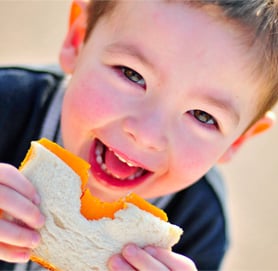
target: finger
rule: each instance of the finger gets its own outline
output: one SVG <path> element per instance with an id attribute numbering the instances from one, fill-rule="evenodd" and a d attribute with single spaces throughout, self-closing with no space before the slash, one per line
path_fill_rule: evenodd
<path id="1" fill-rule="evenodd" d="M 190 259 L 182 255 L 175 253 L 170 250 L 165 249 L 156 247 L 149 246 L 144 249 L 144 250 L 159 261 L 164 264 L 171 270 L 176 270 L 193 271 L 197 271 L 197 269 L 193 261 Z"/>
<path id="2" fill-rule="evenodd" d="M 133 269 L 121 255 L 113 255 L 108 261 L 108 267 L 110 271 L 133 271 L 136 269 Z"/>
<path id="3" fill-rule="evenodd" d="M 0 219 L 0 237 L 1 243 L 5 243 L 6 244 L 15 246 L 20 247 L 30 248 L 34 248 L 38 245 L 40 241 L 40 237 L 39 233 L 35 231 L 8 221 L 6 221 L 2 219 L 1 221 Z"/>
<path id="4" fill-rule="evenodd" d="M 7 262 L 13 262 L 22 263 L 27 262 L 30 258 L 31 253 L 30 249 L 26 248 L 11 246 L 6 244 L 0 243 L 0 260 L 3 260 Z"/>
<path id="5" fill-rule="evenodd" d="M 128 244 L 130 245 L 125 246 L 122 252 L 122 254 L 126 261 L 133 266 L 136 270 L 145 271 L 143 270 L 161 271 L 169 271 L 169 269 L 161 262 L 155 258 L 153 257 L 143 249 L 142 249 L 135 245 L 131 244 Z"/>
<path id="6" fill-rule="evenodd" d="M 32 202 L 16 191 L 9 188 L 0 184 L 0 209 L 4 210 L 4 212 L 19 220 L 20 220 L 32 228 L 39 228 L 43 225 L 45 220 L 38 207 Z"/>
<path id="7" fill-rule="evenodd" d="M 4 185 L 13 189 L 26 197 L 38 205 L 40 202 L 40 198 L 35 188 L 29 180 L 22 174 L 18 171 L 18 169 L 8 164 L 0 163 L 0 184 Z"/>

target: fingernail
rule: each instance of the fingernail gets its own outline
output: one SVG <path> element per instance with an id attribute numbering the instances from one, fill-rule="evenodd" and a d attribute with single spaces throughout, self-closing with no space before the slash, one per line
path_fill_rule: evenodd
<path id="1" fill-rule="evenodd" d="M 35 223 L 36 223 L 34 227 L 38 229 L 44 226 L 46 219 L 42 214 L 40 214 L 37 219 Z"/>
<path id="2" fill-rule="evenodd" d="M 33 201 L 34 204 L 39 205 L 40 205 L 41 201 L 41 199 L 39 195 L 37 194 L 35 194 Z"/>
<path id="3" fill-rule="evenodd" d="M 117 255 L 118 256 L 113 256 L 109 262 L 109 266 L 113 269 L 117 269 L 119 270 L 125 265 L 125 261 L 124 260 L 121 256 Z"/>
<path id="4" fill-rule="evenodd" d="M 148 253 L 153 256 L 156 254 L 156 249 L 153 247 L 147 246 L 149 247 L 145 247 L 144 250 Z"/>
<path id="5" fill-rule="evenodd" d="M 31 246 L 33 248 L 34 248 L 39 244 L 40 240 L 41 239 L 39 234 L 37 233 L 33 233 L 32 237 Z"/>
<path id="6" fill-rule="evenodd" d="M 124 253 L 130 255 L 135 255 L 137 252 L 137 247 L 135 245 L 131 244 L 127 245 L 124 249 Z"/>

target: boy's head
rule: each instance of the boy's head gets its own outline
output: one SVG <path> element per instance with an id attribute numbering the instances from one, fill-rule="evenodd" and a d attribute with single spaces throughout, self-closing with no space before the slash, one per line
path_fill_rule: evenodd
<path id="1" fill-rule="evenodd" d="M 262 91 L 261 103 L 255 116 L 249 126 L 250 126 L 259 119 L 276 104 L 278 97 L 278 35 L 275 33 L 278 33 L 278 1 L 272 0 L 257 0 L 253 1 L 239 0 L 230 1 L 230 0 L 169 0 L 164 0 L 171 2 L 183 2 L 188 5 L 198 8 L 202 8 L 211 14 L 218 9 L 218 16 L 222 13 L 223 17 L 218 17 L 218 19 L 231 23 L 234 27 L 239 29 L 242 33 L 241 38 L 250 49 L 254 50 L 257 60 L 254 69 L 254 75 L 265 81 Z M 109 16 L 117 6 L 117 1 L 100 1 L 90 0 L 87 9 L 87 25 L 84 40 L 86 42 L 99 19 L 103 16 Z"/>
<path id="2" fill-rule="evenodd" d="M 271 114 L 264 114 L 274 103 L 277 98 L 275 66 L 268 57 L 275 57 L 275 46 L 270 47 L 273 41 L 269 42 L 265 33 L 274 31 L 275 19 L 268 24 L 261 20 L 261 26 L 253 29 L 246 17 L 246 9 L 252 10 L 247 1 L 227 1 L 231 6 L 221 1 L 100 1 L 92 2 L 88 5 L 80 1 L 74 2 L 70 28 L 61 52 L 61 64 L 65 71 L 73 75 L 65 95 L 62 116 L 63 141 L 66 147 L 90 162 L 92 166 L 91 186 L 97 195 L 104 199 L 112 199 L 132 190 L 145 197 L 153 197 L 175 191 L 188 186 L 202 176 L 217 160 L 226 159 L 249 137 L 270 127 L 274 121 Z M 256 13 L 251 20 L 275 10 L 275 3 L 270 3 L 267 9 L 253 9 Z M 238 12 L 236 6 L 241 4 L 245 8 Z M 260 31 L 264 27 L 269 27 L 269 30 Z M 264 59 L 262 51 L 268 58 Z"/>

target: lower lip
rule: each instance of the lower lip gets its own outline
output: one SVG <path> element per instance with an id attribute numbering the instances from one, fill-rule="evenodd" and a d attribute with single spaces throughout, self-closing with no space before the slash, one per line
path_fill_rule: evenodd
<path id="1" fill-rule="evenodd" d="M 91 166 L 91 171 L 96 180 L 108 186 L 116 187 L 121 188 L 133 188 L 145 182 L 148 177 L 153 173 L 149 172 L 133 180 L 121 180 L 114 178 L 103 171 L 100 166 L 96 161 L 95 154 L 96 145 L 96 141 L 94 141 L 91 147 L 90 152 L 89 162 Z"/>

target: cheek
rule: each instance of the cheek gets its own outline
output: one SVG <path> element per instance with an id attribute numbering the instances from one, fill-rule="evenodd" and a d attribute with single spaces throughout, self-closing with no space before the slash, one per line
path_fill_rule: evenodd
<path id="1" fill-rule="evenodd" d="M 217 161 L 221 155 L 224 151 L 225 147 L 215 142 L 203 142 L 197 139 L 183 140 L 180 144 L 176 146 L 176 154 L 173 160 L 173 172 L 179 179 L 181 175 L 186 177 L 180 181 L 183 182 L 183 185 L 190 185 L 205 174 Z"/>
<path id="2" fill-rule="evenodd" d="M 85 76 L 77 82 L 73 81 L 69 87 L 68 91 L 65 96 L 64 109 L 65 118 L 68 118 L 72 125 L 78 126 L 80 130 L 88 129 L 102 125 L 103 125 L 103 122 L 109 121 L 113 117 L 116 103 L 114 98 L 109 94 L 113 91 L 101 80 L 96 75 L 94 79 L 93 77 Z"/>

